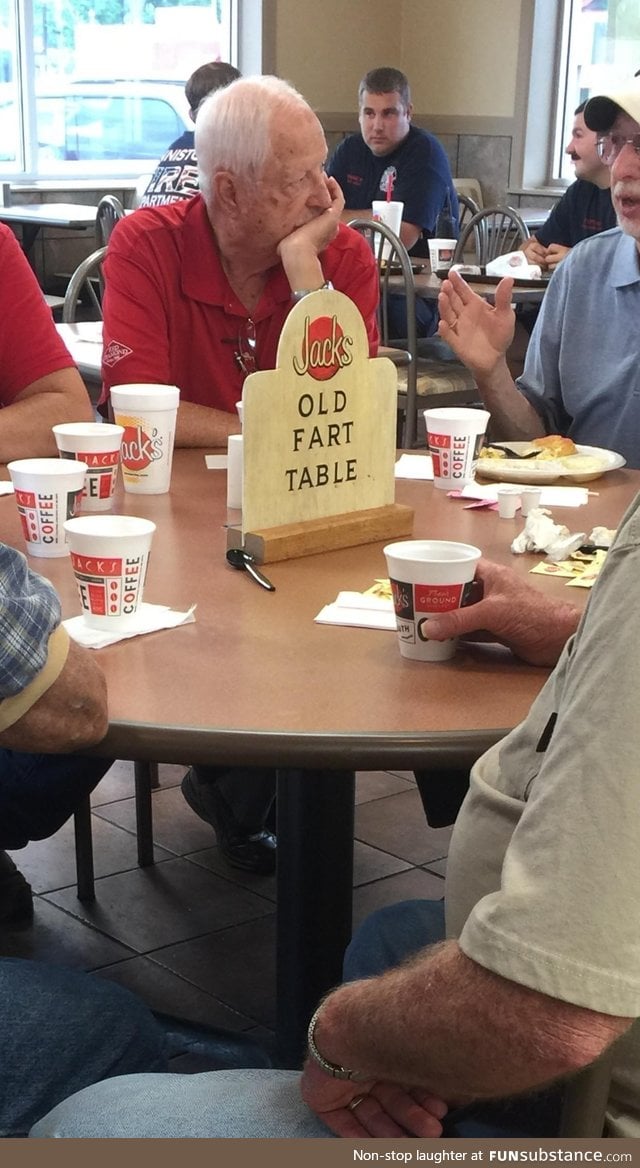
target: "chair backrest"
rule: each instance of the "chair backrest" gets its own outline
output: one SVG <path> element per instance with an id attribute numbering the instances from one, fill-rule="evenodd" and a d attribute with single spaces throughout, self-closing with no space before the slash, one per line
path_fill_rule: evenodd
<path id="1" fill-rule="evenodd" d="M 124 207 L 117 197 L 109 194 L 102 197 L 98 204 L 96 216 L 96 242 L 98 247 L 103 247 L 107 244 L 112 231 L 116 224 L 124 215 Z"/>
<path id="2" fill-rule="evenodd" d="M 102 247 L 94 251 L 80 263 L 72 275 L 67 286 L 62 311 L 62 321 L 66 323 L 75 323 L 77 309 L 80 296 L 85 293 L 93 307 L 96 319 L 102 319 L 102 293 L 103 289 L 102 262 L 106 253 L 106 247 Z"/>
<path id="3" fill-rule="evenodd" d="M 481 185 L 478 179 L 466 177 L 454 177 L 453 184 L 459 197 L 463 195 L 472 199 L 480 209 L 484 206 L 484 202 Z"/>
<path id="4" fill-rule="evenodd" d="M 481 208 L 472 198 L 462 193 L 458 193 L 459 215 L 459 234 L 471 218 L 479 213 Z"/>
<path id="5" fill-rule="evenodd" d="M 366 219 L 354 219 L 348 224 L 366 239 L 374 254 L 378 268 L 380 285 L 380 297 L 378 315 L 381 343 L 386 346 L 390 344 L 389 317 L 389 301 L 391 296 L 404 296 L 406 305 L 407 337 L 399 347 L 405 349 L 408 355 L 407 370 L 407 389 L 402 444 L 405 448 L 411 447 L 415 440 L 417 425 L 417 395 L 416 391 L 417 345 L 415 299 L 415 288 L 410 258 L 402 241 L 382 222 Z M 401 279 L 401 288 L 397 282 L 398 275 Z M 392 276 L 395 282 L 390 283 Z"/>
<path id="6" fill-rule="evenodd" d="M 529 238 L 529 230 L 516 211 L 508 206 L 498 206 L 483 209 L 469 219 L 464 228 L 460 233 L 454 255 L 454 263 L 465 262 L 464 256 L 475 246 L 475 262 L 481 266 L 501 255 L 518 249 L 525 240 Z"/>

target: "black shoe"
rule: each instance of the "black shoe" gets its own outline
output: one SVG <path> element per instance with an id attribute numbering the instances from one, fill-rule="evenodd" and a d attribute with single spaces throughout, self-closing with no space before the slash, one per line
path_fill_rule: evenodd
<path id="1" fill-rule="evenodd" d="M 214 783 L 200 783 L 190 769 L 182 780 L 181 789 L 187 803 L 198 816 L 214 828 L 221 853 L 232 867 L 264 875 L 272 874 L 276 867 L 277 841 L 274 834 L 265 829 L 249 834 L 235 819 L 232 812 L 217 790 Z"/>
<path id="2" fill-rule="evenodd" d="M 0 850 L 0 927 L 16 928 L 25 927 L 31 924 L 33 920 L 33 909 L 32 890 L 30 885 L 16 867 L 12 860 L 6 852 Z"/>

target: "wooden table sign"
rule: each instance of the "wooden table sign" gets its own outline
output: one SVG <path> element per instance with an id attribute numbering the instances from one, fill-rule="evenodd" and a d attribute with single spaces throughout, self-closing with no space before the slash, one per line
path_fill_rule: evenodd
<path id="1" fill-rule="evenodd" d="M 275 370 L 254 372 L 246 379 L 243 394 L 243 451 L 242 527 L 229 527 L 228 546 L 244 546 L 260 564 L 366 543 L 412 535 L 413 509 L 395 503 L 394 472 L 397 400 L 396 369 L 388 358 L 369 358 L 366 330 L 359 311 L 348 297 L 336 291 L 321 290 L 301 299 L 288 316 L 280 338 Z"/>

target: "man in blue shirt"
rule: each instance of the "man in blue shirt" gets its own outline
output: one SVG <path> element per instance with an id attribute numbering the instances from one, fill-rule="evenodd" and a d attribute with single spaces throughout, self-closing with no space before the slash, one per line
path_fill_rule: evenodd
<path id="1" fill-rule="evenodd" d="M 372 201 L 386 198 L 390 185 L 393 199 L 404 203 L 400 238 L 411 255 L 423 256 L 428 254 L 428 239 L 438 235 L 438 217 L 448 214 L 455 237 L 458 232 L 458 201 L 447 156 L 441 144 L 433 135 L 411 124 L 413 111 L 408 80 L 404 74 L 395 68 L 381 66 L 367 73 L 359 85 L 359 115 L 360 133 L 351 135 L 338 145 L 327 167 L 327 173 L 339 182 L 345 198 L 345 210 L 341 218 L 347 223 L 354 218 L 372 218 Z M 420 300 L 416 307 L 422 318 L 418 320 L 419 335 L 428 336 L 435 331 L 437 316 L 433 305 Z"/>
<path id="2" fill-rule="evenodd" d="M 196 195 L 199 190 L 198 169 L 194 143 L 194 130 L 185 130 L 182 135 L 171 144 L 160 159 L 139 202 L 139 207 L 149 207 L 169 204 Z M 185 85 L 185 94 L 189 103 L 189 116 L 194 124 L 200 104 L 209 93 L 227 85 L 241 76 L 239 70 L 227 62 L 214 61 L 202 65 L 192 73 Z"/>
<path id="3" fill-rule="evenodd" d="M 568 254 L 573 247 L 584 239 L 616 226 L 616 217 L 611 200 L 609 168 L 601 161 L 597 151 L 597 134 L 586 125 L 583 114 L 587 102 L 582 102 L 575 111 L 572 136 L 565 150 L 574 163 L 576 181 L 571 184 L 550 213 L 546 221 L 522 247 L 530 262 L 552 271 Z"/>
<path id="4" fill-rule="evenodd" d="M 494 438 L 530 440 L 543 434 L 560 433 L 579 443 L 607 448 L 621 454 L 631 468 L 640 468 L 640 366 L 638 360 L 637 329 L 640 306 L 640 82 L 637 78 L 619 91 L 590 98 L 585 108 L 585 123 L 597 132 L 599 155 L 610 171 L 612 201 L 619 226 L 580 242 L 552 275 L 528 348 L 523 373 L 514 384 L 505 357 L 513 336 L 514 316 L 511 307 L 512 281 L 506 278 L 496 288 L 494 306 L 476 295 L 455 271 L 443 284 L 439 298 L 439 334 L 473 373 L 480 397 L 491 414 Z"/>

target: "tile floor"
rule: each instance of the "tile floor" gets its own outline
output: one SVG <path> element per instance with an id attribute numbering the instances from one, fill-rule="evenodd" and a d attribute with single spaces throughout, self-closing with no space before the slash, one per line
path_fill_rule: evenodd
<path id="1" fill-rule="evenodd" d="M 142 996 L 152 1008 L 200 1022 L 252 1033 L 271 1049 L 274 1023 L 274 958 L 275 880 L 230 870 L 220 858 L 214 833 L 184 803 L 179 786 L 185 767 L 160 766 L 160 787 L 153 794 L 155 865 L 144 870 L 137 867 L 132 763 L 117 762 L 91 797 L 97 898 L 92 905 L 81 905 L 76 896 L 73 827 L 70 821 L 51 840 L 33 843 L 13 856 L 35 893 L 35 924 L 27 930 L 0 933 L 0 953 L 68 965 L 122 983 Z M 429 829 L 413 778 L 409 773 L 369 772 L 358 774 L 355 843 L 354 924 L 378 907 L 411 897 L 440 898 L 443 894 L 443 879 L 451 828 Z"/>

